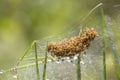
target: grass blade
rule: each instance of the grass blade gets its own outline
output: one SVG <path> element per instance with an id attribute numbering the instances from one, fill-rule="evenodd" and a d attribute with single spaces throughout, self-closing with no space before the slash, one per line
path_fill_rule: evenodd
<path id="1" fill-rule="evenodd" d="M 46 66 L 47 62 L 47 52 L 48 54 L 47 49 L 49 48 L 46 47 L 45 60 L 44 67 L 43 76 L 43 80 L 46 80 L 46 70 L 47 64 Z"/>
<path id="2" fill-rule="evenodd" d="M 118 53 L 116 49 L 115 42 L 114 44 L 115 41 L 113 39 L 112 34 L 111 36 L 108 32 L 108 38 L 110 42 L 112 53 L 114 61 L 115 68 L 117 73 L 118 80 L 120 80 L 120 65 L 119 56 L 117 55 Z M 112 32 L 110 29 L 111 28 L 107 28 L 109 27 L 106 28 L 110 30 L 106 30 Z"/>
<path id="3" fill-rule="evenodd" d="M 34 42 L 35 49 L 35 53 L 36 65 L 36 72 L 37 80 L 40 80 L 39 69 L 38 63 L 37 52 L 37 44 L 35 40 Z"/>
<path id="4" fill-rule="evenodd" d="M 89 11 L 87 15 L 82 19 L 81 23 L 85 21 L 93 11 L 96 11 L 94 10 L 103 5 L 103 3 L 102 3 L 100 3 L 97 5 Z"/>
<path id="5" fill-rule="evenodd" d="M 104 80 L 106 80 L 106 52 L 105 39 L 105 34 L 104 30 L 105 32 L 105 27 L 104 14 L 103 6 L 101 6 L 101 13 L 102 21 L 101 19 L 102 25 L 102 41 L 103 45 L 102 49 L 103 55 L 103 70 Z"/>
<path id="6" fill-rule="evenodd" d="M 76 20 L 71 24 L 72 28 L 70 28 L 69 30 L 72 30 L 78 27 L 78 26 L 85 27 L 83 26 L 84 25 L 83 23 L 84 23 L 84 21 L 86 21 L 87 18 L 98 8 L 103 5 L 103 3 L 99 3 L 99 4 L 97 4 L 95 7 L 91 9 L 87 14 L 85 14 L 85 16 L 81 19 L 81 18 L 79 18 Z M 68 29 L 67 30 L 68 30 Z"/>
<path id="7" fill-rule="evenodd" d="M 16 67 L 17 71 L 18 70 L 24 69 L 28 67 L 35 66 L 36 64 L 37 63 L 33 63 L 29 64 Z M 9 72 L 13 70 L 15 68 L 10 68 L 12 69 L 5 70 L 5 72 Z M 39 63 L 38 61 L 38 64 L 42 64 L 41 60 Z"/>
<path id="8" fill-rule="evenodd" d="M 77 64 L 77 80 L 81 80 L 81 65 L 80 64 L 81 58 L 80 54 L 82 53 L 79 53 Z"/>
<path id="9" fill-rule="evenodd" d="M 118 55 L 116 54 L 118 54 L 116 50 L 116 48 L 113 40 L 111 39 L 113 38 L 109 38 L 111 46 L 112 46 L 112 52 L 114 60 L 114 62 L 117 74 L 118 80 L 120 80 L 120 63 L 118 57 Z"/>
<path id="10" fill-rule="evenodd" d="M 17 67 L 19 65 L 27 54 L 31 52 L 30 51 L 32 48 L 34 44 L 34 42 L 31 43 L 31 44 L 25 52 L 24 54 L 17 63 Z"/>

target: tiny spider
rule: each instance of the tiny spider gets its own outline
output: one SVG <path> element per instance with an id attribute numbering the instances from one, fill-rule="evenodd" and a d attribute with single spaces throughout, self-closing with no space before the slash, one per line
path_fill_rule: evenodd
<path id="1" fill-rule="evenodd" d="M 90 28 L 92 29 L 87 29 L 82 33 L 80 34 L 82 35 L 78 35 L 70 38 L 71 39 L 65 39 L 65 40 L 52 44 L 54 43 L 49 43 L 48 46 L 48 52 L 50 52 L 52 56 L 63 57 L 70 57 L 75 55 L 85 50 L 90 46 L 90 42 L 94 40 L 94 39 L 97 35 L 97 32 L 93 29 L 95 28 Z"/>

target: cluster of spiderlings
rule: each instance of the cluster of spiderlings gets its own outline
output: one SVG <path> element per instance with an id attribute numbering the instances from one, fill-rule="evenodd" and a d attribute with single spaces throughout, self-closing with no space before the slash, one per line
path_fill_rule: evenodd
<path id="1" fill-rule="evenodd" d="M 50 52 L 52 56 L 56 56 L 67 57 L 73 56 L 80 52 L 85 50 L 86 49 L 90 46 L 90 42 L 97 36 L 97 32 L 92 28 L 91 29 L 87 29 L 82 33 L 80 34 L 82 35 L 75 36 L 69 39 L 66 39 L 62 41 L 55 43 L 49 43 L 48 46 L 48 52 Z"/>

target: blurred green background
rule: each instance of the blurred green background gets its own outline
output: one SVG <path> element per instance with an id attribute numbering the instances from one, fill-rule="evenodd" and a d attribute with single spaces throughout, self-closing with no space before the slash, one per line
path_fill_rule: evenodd
<path id="1" fill-rule="evenodd" d="M 0 0 L 0 69 L 7 69 L 13 67 L 14 65 L 18 60 L 24 53 L 27 48 L 33 40 L 39 39 L 43 38 L 47 36 L 56 35 L 63 31 L 63 33 L 68 30 L 67 29 L 72 27 L 71 25 L 77 22 L 79 23 L 78 19 L 79 20 L 80 20 L 95 6 L 101 2 L 104 4 L 105 15 L 107 15 L 111 17 L 115 22 L 117 27 L 120 27 L 120 5 L 120 0 Z M 116 31 L 118 32 L 115 37 L 116 41 L 117 49 L 120 49 L 119 45 L 120 43 L 119 38 L 120 40 L 119 34 L 120 28 Z M 100 14 L 94 14 L 93 16 L 99 20 Z M 115 33 L 117 32 L 115 31 L 114 31 Z"/>

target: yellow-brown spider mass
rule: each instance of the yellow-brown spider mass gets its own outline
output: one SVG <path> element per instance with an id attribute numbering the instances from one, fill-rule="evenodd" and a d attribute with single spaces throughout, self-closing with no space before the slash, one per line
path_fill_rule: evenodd
<path id="1" fill-rule="evenodd" d="M 97 36 L 97 32 L 93 29 L 95 28 L 90 28 L 92 29 L 87 29 L 82 33 L 80 34 L 82 35 L 75 36 L 69 39 L 66 39 L 57 43 L 52 44 L 54 43 L 49 43 L 48 46 L 48 52 L 50 52 L 53 57 L 55 54 L 55 56 L 59 56 L 64 57 L 73 56 L 80 52 L 85 50 L 86 49 L 90 46 L 90 42 L 93 40 L 95 40 L 93 39 Z"/>

